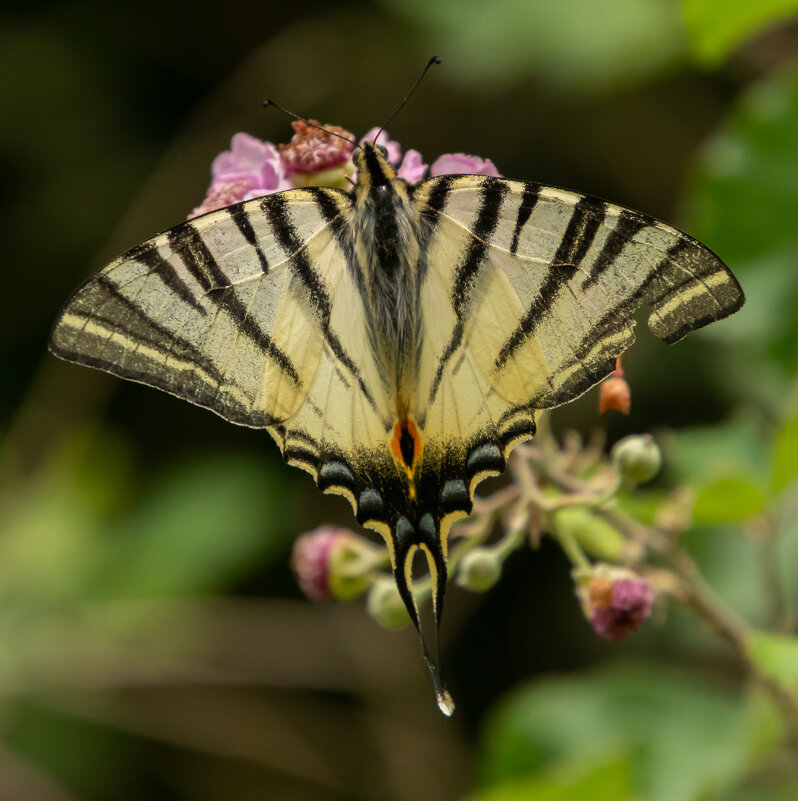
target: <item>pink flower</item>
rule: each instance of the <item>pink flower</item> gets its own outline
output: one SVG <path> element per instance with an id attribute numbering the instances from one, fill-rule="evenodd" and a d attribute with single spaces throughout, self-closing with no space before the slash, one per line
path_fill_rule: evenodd
<path id="1" fill-rule="evenodd" d="M 407 151 L 397 171 L 397 176 L 405 180 L 411 184 L 416 184 L 424 178 L 427 171 L 428 165 L 422 162 L 422 157 L 419 151 L 411 149 Z"/>
<path id="2" fill-rule="evenodd" d="M 233 204 L 242 200 L 250 193 L 251 181 L 246 176 L 226 181 L 214 182 L 208 190 L 205 198 L 200 206 L 194 208 L 187 217 L 191 219 L 199 216 Z"/>
<path id="3" fill-rule="evenodd" d="M 289 144 L 276 146 L 241 132 L 232 137 L 230 149 L 218 155 L 212 164 L 212 182 L 202 203 L 191 212 L 188 219 L 243 201 L 302 186 L 325 186 L 349 188 L 353 179 L 354 166 L 351 158 L 354 148 L 354 136 L 338 126 L 320 125 L 315 120 L 293 122 L 294 134 Z M 447 154 L 437 159 L 429 170 L 418 150 L 408 150 L 403 157 L 400 143 L 389 139 L 388 133 L 374 127 L 359 142 L 376 141 L 387 149 L 389 163 L 397 170 L 397 176 L 414 185 L 430 175 L 471 173 L 496 176 L 500 175 L 492 161 L 462 154 Z"/>
<path id="4" fill-rule="evenodd" d="M 491 160 L 463 154 L 445 154 L 434 161 L 430 169 L 430 177 L 452 174 L 476 174 L 500 177 L 501 175 Z"/>
<path id="5" fill-rule="evenodd" d="M 366 591 L 371 585 L 382 563 L 382 552 L 380 548 L 348 529 L 325 525 L 299 537 L 295 543 L 291 562 L 300 587 L 311 600 L 321 601 L 334 600 L 349 600 Z"/>
<path id="6" fill-rule="evenodd" d="M 212 182 L 201 205 L 195 208 L 189 215 L 189 219 L 235 203 L 291 188 L 292 184 L 289 179 L 287 170 L 276 147 L 270 143 L 262 141 L 245 133 L 237 133 L 232 137 L 230 150 L 224 151 L 215 158 L 212 167 Z"/>
<path id="7" fill-rule="evenodd" d="M 591 613 L 589 619 L 596 634 L 609 641 L 618 641 L 626 638 L 639 629 L 643 622 L 651 616 L 654 593 L 646 580 L 639 577 L 614 579 L 604 576 L 595 576 L 587 584 L 588 606 Z"/>
<path id="8" fill-rule="evenodd" d="M 349 160 L 354 149 L 354 136 L 341 127 L 329 125 L 322 126 L 315 119 L 308 122 L 296 121 L 292 123 L 295 133 L 288 145 L 281 144 L 279 148 L 281 158 L 289 173 L 318 173 L 341 165 Z"/>
<path id="9" fill-rule="evenodd" d="M 333 551 L 347 540 L 349 531 L 328 526 L 323 526 L 311 532 L 304 534 L 297 539 L 294 545 L 292 559 L 292 566 L 297 577 L 298 585 L 310 600 L 322 601 L 332 600 L 333 595 L 330 585 L 330 565 Z"/>

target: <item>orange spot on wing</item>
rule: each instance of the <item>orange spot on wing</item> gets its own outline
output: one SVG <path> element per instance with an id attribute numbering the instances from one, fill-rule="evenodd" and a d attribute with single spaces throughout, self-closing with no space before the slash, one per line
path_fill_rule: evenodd
<path id="1" fill-rule="evenodd" d="M 410 419 L 396 421 L 390 443 L 391 453 L 396 461 L 405 466 L 408 472 L 412 472 L 413 467 L 420 457 L 423 450 L 423 442 L 422 437 L 414 421 Z"/>

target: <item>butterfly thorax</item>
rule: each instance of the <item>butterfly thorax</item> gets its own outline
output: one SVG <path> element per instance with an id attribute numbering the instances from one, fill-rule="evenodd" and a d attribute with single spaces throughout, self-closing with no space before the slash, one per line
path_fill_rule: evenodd
<path id="1" fill-rule="evenodd" d="M 367 321 L 370 344 L 386 384 L 407 402 L 416 380 L 417 349 L 420 345 L 422 321 L 420 312 L 418 271 L 419 235 L 417 216 L 413 211 L 407 183 L 398 178 L 381 150 L 368 143 L 355 156 L 358 169 L 358 181 L 353 191 L 355 250 L 365 292 L 368 296 Z"/>

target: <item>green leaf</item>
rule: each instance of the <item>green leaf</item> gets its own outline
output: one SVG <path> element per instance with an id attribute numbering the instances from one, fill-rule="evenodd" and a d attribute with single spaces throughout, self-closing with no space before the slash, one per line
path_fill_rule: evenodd
<path id="1" fill-rule="evenodd" d="M 693 511 L 693 521 L 699 525 L 708 525 L 745 520 L 762 511 L 766 501 L 765 494 L 759 486 L 749 479 L 741 476 L 729 476 L 706 484 L 699 488 Z"/>
<path id="2" fill-rule="evenodd" d="M 11 601 L 32 608 L 51 605 L 62 607 L 70 601 L 85 598 L 87 585 L 103 566 L 103 554 L 98 546 L 108 514 L 119 506 L 130 483 L 130 455 L 124 443 L 108 431 L 88 428 L 76 430 L 61 442 L 55 444 L 47 459 L 35 474 L 3 488 L 0 506 L 2 513 L 0 520 L 0 602 Z"/>
<path id="3" fill-rule="evenodd" d="M 772 405 L 780 386 L 773 379 L 791 380 L 798 369 L 798 271 L 795 267 L 795 254 L 798 250 L 798 135 L 798 73 L 792 71 L 758 83 L 739 96 L 719 133 L 707 143 L 690 183 L 686 205 L 687 217 L 685 227 L 719 254 L 732 267 L 747 294 L 746 306 L 723 325 L 724 339 L 736 346 L 742 381 L 757 389 L 766 403 Z"/>
<path id="4" fill-rule="evenodd" d="M 775 439 L 772 482 L 774 489 L 778 492 L 783 491 L 798 475 L 798 417 L 787 422 L 778 433 Z"/>
<path id="5" fill-rule="evenodd" d="M 657 668 L 627 667 L 575 678 L 556 678 L 535 682 L 511 694 L 498 708 L 486 729 L 482 775 L 487 786 L 534 775 L 545 777 L 559 766 L 604 764 L 628 758 L 632 768 L 634 796 L 651 801 L 698 801 L 735 784 L 752 760 L 755 722 L 749 709 L 733 694 L 722 691 L 717 685 Z"/>
<path id="6" fill-rule="evenodd" d="M 573 768 L 558 771 L 552 776 L 543 777 L 536 774 L 512 780 L 486 788 L 468 797 L 468 801 L 543 801 L 622 801 L 632 797 L 632 784 L 630 767 L 628 761 L 617 761 L 595 766 L 586 771 Z"/>
<path id="7" fill-rule="evenodd" d="M 798 9 L 798 0 L 684 0 L 684 13 L 692 52 L 698 60 L 707 65 L 712 66 L 720 63 L 745 39 L 768 26 L 787 19 Z"/>
<path id="8" fill-rule="evenodd" d="M 295 534 L 285 524 L 285 493 L 281 475 L 273 475 L 262 462 L 247 457 L 215 455 L 202 461 L 182 464 L 164 474 L 153 489 L 142 497 L 127 520 L 118 526 L 114 542 L 110 543 L 112 563 L 103 582 L 114 596 L 173 594 L 219 589 L 271 556 Z"/>
<path id="9" fill-rule="evenodd" d="M 767 466 L 769 462 L 768 437 L 761 426 L 745 420 L 736 420 L 725 424 L 684 429 L 662 438 L 666 466 L 676 471 L 680 481 L 694 485 L 701 485 L 721 478 L 738 477 L 754 479 L 767 474 Z"/>
<path id="10" fill-rule="evenodd" d="M 793 693 L 798 692 L 798 638 L 771 634 L 757 631 L 751 638 L 749 642 L 749 651 L 752 658 L 757 664 L 763 673 Z"/>

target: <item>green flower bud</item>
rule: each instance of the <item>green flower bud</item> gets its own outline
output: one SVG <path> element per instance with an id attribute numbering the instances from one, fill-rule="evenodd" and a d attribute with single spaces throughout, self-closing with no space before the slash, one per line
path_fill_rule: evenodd
<path id="1" fill-rule="evenodd" d="M 382 576 L 375 581 L 370 590 L 367 599 L 367 611 L 376 621 L 380 625 L 384 628 L 395 631 L 403 629 L 411 622 L 393 579 L 387 576 Z"/>
<path id="2" fill-rule="evenodd" d="M 621 440 L 612 448 L 611 455 L 612 460 L 622 477 L 636 483 L 644 483 L 651 480 L 660 470 L 662 459 L 660 450 L 652 436 L 647 434 L 629 436 Z"/>
<path id="3" fill-rule="evenodd" d="M 294 546 L 292 562 L 300 587 L 309 598 L 316 601 L 340 600 L 347 601 L 366 591 L 371 584 L 377 559 L 375 547 L 357 534 L 348 529 L 325 525 L 299 537 Z"/>
<path id="4" fill-rule="evenodd" d="M 554 511 L 551 516 L 552 527 L 555 534 L 573 538 L 581 548 L 592 556 L 604 560 L 614 561 L 623 559 L 626 542 L 624 536 L 611 524 L 584 506 L 565 506 Z"/>
<path id="5" fill-rule="evenodd" d="M 337 547 L 331 550 L 328 568 L 328 583 L 332 595 L 336 600 L 347 601 L 352 599 L 363 593 L 371 586 L 374 575 L 375 561 L 374 548 L 358 536 L 353 534 Z"/>
<path id="6" fill-rule="evenodd" d="M 501 576 L 502 562 L 501 555 L 488 548 L 475 548 L 464 555 L 461 561 L 456 580 L 458 585 L 473 592 L 485 592 L 494 586 Z"/>

